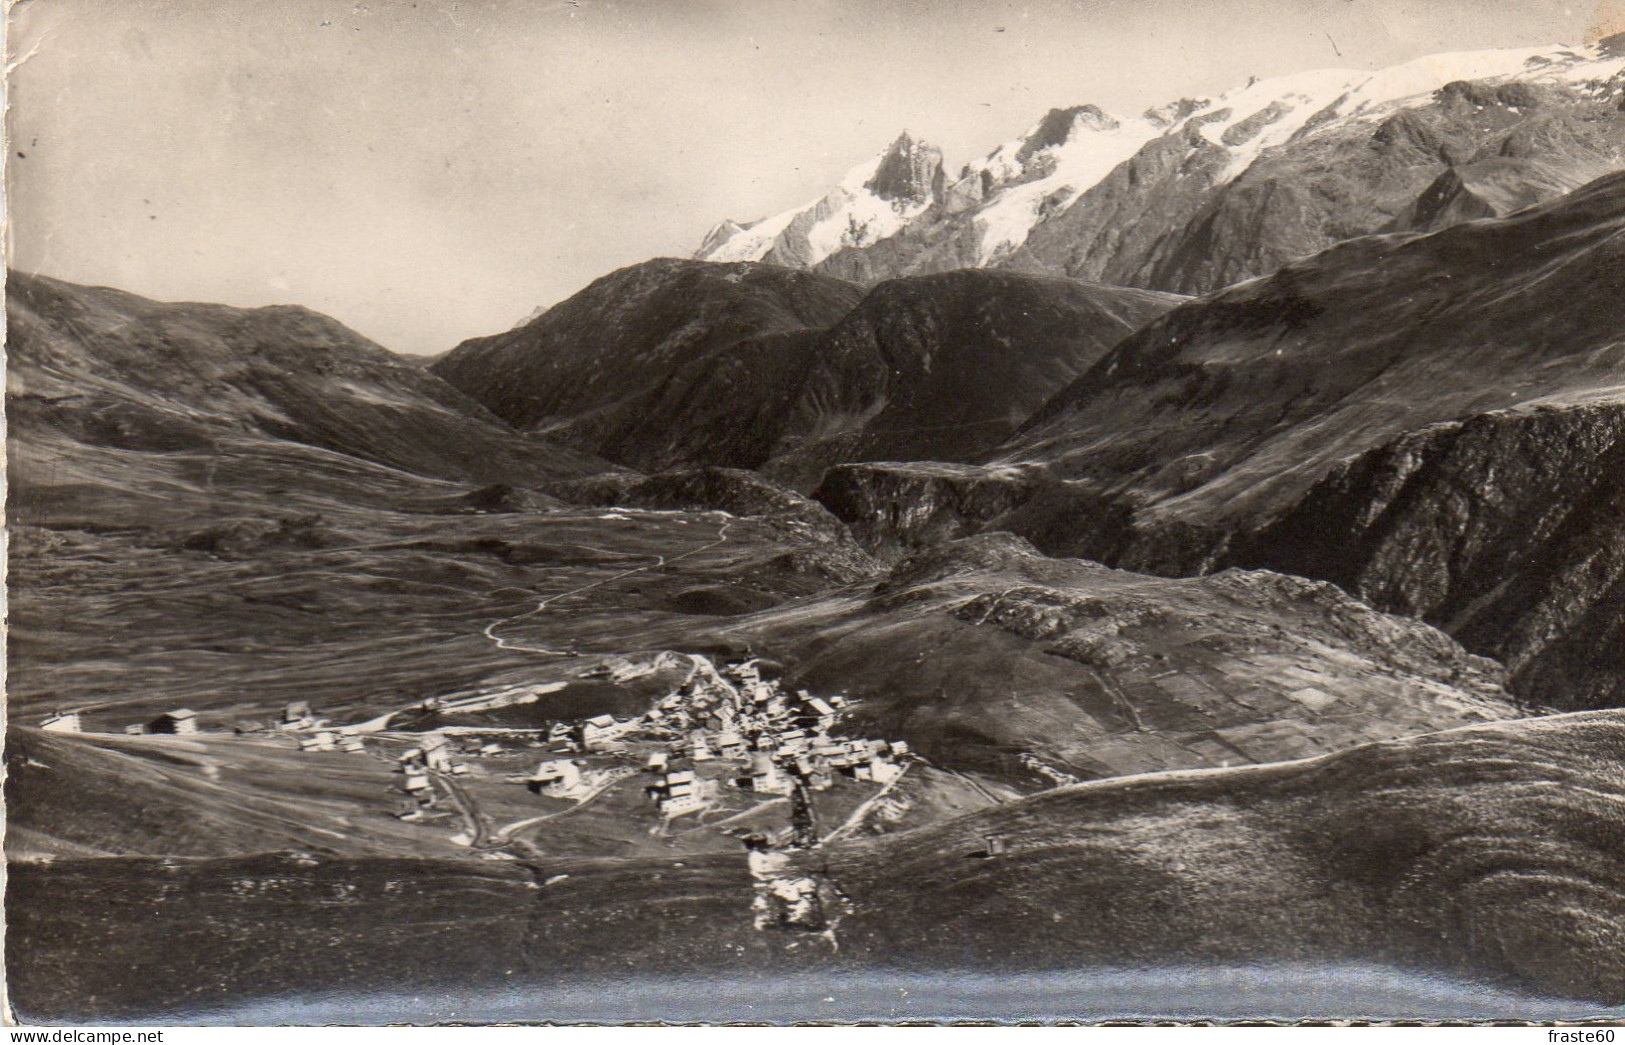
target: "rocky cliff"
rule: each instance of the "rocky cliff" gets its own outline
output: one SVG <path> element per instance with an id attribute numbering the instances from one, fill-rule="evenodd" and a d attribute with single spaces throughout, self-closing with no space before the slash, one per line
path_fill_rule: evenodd
<path id="1" fill-rule="evenodd" d="M 1512 671 L 1513 689 L 1525 698 L 1565 708 L 1625 706 L 1625 401 L 1504 411 L 1424 429 L 1355 458 L 1334 470 L 1284 516 L 1236 545 L 1227 560 L 1328 579 L 1382 608 L 1424 619 L 1451 631 L 1470 648 L 1503 661 Z"/>

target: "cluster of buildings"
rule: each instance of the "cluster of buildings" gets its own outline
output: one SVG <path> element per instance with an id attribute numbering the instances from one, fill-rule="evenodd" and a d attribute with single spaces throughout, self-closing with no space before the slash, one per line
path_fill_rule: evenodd
<path id="1" fill-rule="evenodd" d="M 886 784 L 900 774 L 909 749 L 902 741 L 848 738 L 834 732 L 846 703 L 842 696 L 816 697 L 805 691 L 786 692 L 777 681 L 763 678 L 755 661 L 731 664 L 720 671 L 705 657 L 691 656 L 693 668 L 685 682 L 639 718 L 619 720 L 608 714 L 554 726 L 549 740 L 570 750 L 594 754 L 621 751 L 633 739 L 664 742 L 664 750 L 653 753 L 642 768 L 654 778 L 644 791 L 667 819 L 703 809 L 716 797 L 719 777 L 740 790 L 788 796 L 799 789 L 826 790 L 840 776 Z M 566 760 L 544 762 L 527 782 L 542 794 L 565 796 L 579 792 L 580 767 Z M 701 775 L 699 765 L 719 762 L 738 763 L 737 771 Z"/>
<path id="2" fill-rule="evenodd" d="M 828 789 L 841 774 L 858 780 L 886 783 L 898 776 L 909 750 L 906 742 L 850 738 L 834 733 L 847 701 L 841 696 L 817 697 L 804 690 L 787 693 L 777 681 L 762 678 L 754 661 L 730 665 L 720 672 L 702 658 L 696 658 L 696 669 L 687 682 L 644 716 L 649 726 L 678 736 L 674 748 L 696 763 L 716 759 L 744 761 L 745 765 L 732 783 L 743 790 L 784 795 L 803 785 L 815 791 Z"/>
<path id="3" fill-rule="evenodd" d="M 296 736 L 301 752 L 318 752 L 341 751 L 349 753 L 362 753 L 366 749 L 361 737 L 327 728 L 328 720 L 315 715 L 307 701 L 296 701 L 286 705 L 282 718 L 274 727 L 276 731 Z"/>

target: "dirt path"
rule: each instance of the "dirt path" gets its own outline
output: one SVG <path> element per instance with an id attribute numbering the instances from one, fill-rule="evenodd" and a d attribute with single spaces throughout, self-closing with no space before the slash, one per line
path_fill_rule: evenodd
<path id="1" fill-rule="evenodd" d="M 575 651 L 552 649 L 515 644 L 497 634 L 498 628 L 542 614 L 553 602 L 607 585 L 636 574 L 662 568 L 667 565 L 725 544 L 734 518 L 726 513 L 713 513 L 723 515 L 723 520 L 714 541 L 672 557 L 657 556 L 655 561 L 580 587 L 548 596 L 539 601 L 532 610 L 491 622 L 483 630 L 484 636 L 502 650 L 548 656 L 567 657 L 580 655 Z"/>
<path id="2" fill-rule="evenodd" d="M 443 785 L 462 816 L 471 839 L 469 848 L 478 849 L 496 848 L 489 844 L 490 829 L 487 821 L 479 809 L 477 804 L 457 780 L 445 774 L 436 773 L 435 777 Z"/>
<path id="3" fill-rule="evenodd" d="M 532 827 L 538 824 L 573 814 L 605 793 L 615 784 L 629 776 L 635 775 L 635 771 L 628 770 L 623 772 L 615 772 L 572 806 L 562 810 L 516 821 L 498 829 L 492 837 L 493 841 L 489 848 L 499 848 L 509 844 L 516 832 Z"/>
<path id="4" fill-rule="evenodd" d="M 832 842 L 860 825 L 863 820 L 877 803 L 889 793 L 907 774 L 913 763 L 909 763 L 903 766 L 897 775 L 885 784 L 879 791 L 857 807 L 843 824 L 818 842 L 819 846 Z"/>

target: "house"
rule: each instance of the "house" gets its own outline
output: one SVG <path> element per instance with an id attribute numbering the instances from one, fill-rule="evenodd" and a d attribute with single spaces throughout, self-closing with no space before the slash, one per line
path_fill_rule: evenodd
<path id="1" fill-rule="evenodd" d="M 421 742 L 422 758 L 428 769 L 438 771 L 448 771 L 451 765 L 452 752 L 449 739 L 440 733 L 428 733 L 423 735 Z"/>
<path id="2" fill-rule="evenodd" d="M 412 793 L 427 791 L 432 791 L 432 786 L 427 775 L 420 771 L 408 771 L 403 786 L 407 792 Z"/>
<path id="3" fill-rule="evenodd" d="M 803 699 L 793 719 L 800 725 L 816 732 L 823 732 L 833 727 L 837 718 L 836 710 L 826 701 L 817 697 L 808 697 Z"/>
<path id="4" fill-rule="evenodd" d="M 451 765 L 450 770 L 451 774 L 457 776 L 466 775 L 469 771 L 469 766 L 465 763 L 458 762 Z"/>
<path id="5" fill-rule="evenodd" d="M 145 732 L 153 734 L 195 734 L 198 730 L 195 711 L 188 709 L 180 709 L 162 714 L 148 723 Z"/>
<path id="6" fill-rule="evenodd" d="M 504 750 L 499 743 L 489 742 L 479 747 L 478 754 L 485 756 L 495 755 L 500 753 Z"/>
<path id="7" fill-rule="evenodd" d="M 611 715 L 605 714 L 590 718 L 582 722 L 579 727 L 579 743 L 584 750 L 592 750 L 609 745 L 635 726 L 635 721 L 617 722 Z"/>
<path id="8" fill-rule="evenodd" d="M 339 750 L 348 753 L 363 753 L 365 750 L 365 744 L 361 737 L 357 736 L 346 736 L 339 742 Z"/>
<path id="9" fill-rule="evenodd" d="M 139 735 L 146 732 L 146 727 L 141 724 L 137 723 L 135 724 L 130 724 L 125 727 L 124 732 L 129 735 Z"/>
<path id="10" fill-rule="evenodd" d="M 39 728 L 44 731 L 70 733 L 79 733 L 83 731 L 80 712 L 75 711 L 55 713 L 49 716 L 40 724 Z"/>
<path id="11" fill-rule="evenodd" d="M 572 760 L 560 759 L 540 763 L 530 777 L 525 782 L 528 789 L 537 794 L 543 794 L 553 797 L 566 797 L 581 788 L 582 776 L 580 769 Z"/>
<path id="12" fill-rule="evenodd" d="M 670 818 L 697 811 L 705 805 L 705 797 L 695 784 L 675 786 L 660 803 L 659 808 L 663 816 Z"/>
<path id="13" fill-rule="evenodd" d="M 667 766 L 669 757 L 665 752 L 654 752 L 649 757 L 645 765 L 645 771 L 658 774 L 664 772 Z"/>
<path id="14" fill-rule="evenodd" d="M 335 733 L 323 732 L 305 736 L 300 739 L 300 750 L 306 752 L 320 752 L 337 750 L 337 737 Z"/>
<path id="15" fill-rule="evenodd" d="M 1001 855 L 1007 853 L 1007 844 L 1005 836 L 1001 834 L 987 834 L 985 838 L 985 854 L 989 857 Z"/>
<path id="16" fill-rule="evenodd" d="M 697 779 L 692 770 L 681 770 L 668 773 L 656 784 L 646 789 L 647 794 L 657 805 L 661 813 L 668 818 L 696 811 L 704 806 L 711 791 L 710 782 Z"/>
<path id="17" fill-rule="evenodd" d="M 704 730 L 696 730 L 691 733 L 688 743 L 689 757 L 696 761 L 704 761 L 713 760 L 715 756 L 710 747 L 707 735 Z"/>
<path id="18" fill-rule="evenodd" d="M 305 701 L 289 702 L 285 707 L 282 720 L 284 724 L 297 724 L 313 718 L 309 703 Z"/>
<path id="19" fill-rule="evenodd" d="M 660 803 L 670 796 L 672 789 L 680 786 L 691 790 L 697 776 L 691 768 L 682 770 L 668 771 L 659 776 L 654 784 L 649 785 L 645 791 L 650 800 Z"/>
<path id="20" fill-rule="evenodd" d="M 794 789 L 794 783 L 767 752 L 756 752 L 752 757 L 752 766 L 749 774 L 739 778 L 737 785 L 743 789 L 769 794 L 788 794 Z"/>
<path id="21" fill-rule="evenodd" d="M 724 731 L 716 737 L 716 751 L 724 758 L 744 758 L 748 751 L 748 747 L 743 737 L 736 732 Z"/>
<path id="22" fill-rule="evenodd" d="M 854 775 L 856 779 L 863 781 L 869 781 L 883 784 L 888 783 L 900 776 L 903 768 L 891 761 L 878 757 L 874 757 L 868 761 L 858 763 L 854 768 Z"/>

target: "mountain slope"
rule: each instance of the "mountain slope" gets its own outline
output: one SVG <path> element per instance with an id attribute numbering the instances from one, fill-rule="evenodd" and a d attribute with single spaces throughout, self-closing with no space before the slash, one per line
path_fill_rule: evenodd
<path id="1" fill-rule="evenodd" d="M 24 451 L 13 466 L 48 468 L 74 445 L 157 452 L 206 450 L 241 438 L 299 444 L 426 476 L 465 481 L 537 483 L 603 469 L 605 465 L 565 448 L 521 435 L 443 381 L 319 314 L 295 307 L 241 309 L 209 304 L 156 302 L 110 288 L 78 286 L 42 276 L 12 272 L 7 285 L 11 438 Z"/>
<path id="2" fill-rule="evenodd" d="M 1387 963 L 1434 973 L 1468 972 L 1551 996 L 1585 998 L 1615 1006 L 1625 1003 L 1625 842 L 1617 809 L 1625 796 L 1625 720 L 1616 712 L 1488 725 L 1376 744 L 1309 761 L 1266 767 L 1102 782 L 1063 788 L 939 825 L 813 857 L 854 905 L 840 926 L 843 955 L 905 954 L 928 969 L 964 961 L 1005 974 L 1021 968 L 1287 962 L 1298 968 L 1337 959 Z M 1002 835 L 1007 852 L 977 860 L 991 834 Z"/>
<path id="3" fill-rule="evenodd" d="M 853 285 L 770 266 L 661 260 L 609 276 L 517 332 L 465 344 L 432 368 L 514 424 L 542 427 L 610 459 L 649 470 L 697 464 L 768 469 L 800 486 L 812 486 L 830 461 L 879 457 L 971 458 L 1002 441 L 1043 401 L 1122 338 L 1179 301 L 1171 296 L 1024 275 L 969 271 L 887 283 L 862 296 Z"/>
<path id="4" fill-rule="evenodd" d="M 1328 584 L 1265 572 L 1229 571 L 1209 578 L 1174 580 L 1112 570 L 1087 561 L 1050 559 L 1008 534 L 987 534 L 920 553 L 868 591 L 849 590 L 742 619 L 727 630 L 734 640 L 787 665 L 790 684 L 858 699 L 853 715 L 878 735 L 901 737 L 934 761 L 1018 781 L 1044 781 L 1046 772 L 1091 778 L 1164 769 L 1227 765 L 1298 757 L 1373 740 L 1511 716 L 1517 712 L 1499 686 L 1500 666 L 1465 653 L 1445 635 L 1410 619 L 1382 616 Z"/>
<path id="5" fill-rule="evenodd" d="M 795 485 L 811 488 L 831 462 L 882 458 L 960 460 L 972 458 L 1005 439 L 1041 403 L 1128 334 L 1178 302 L 1175 297 L 1080 283 L 969 270 L 881 284 L 841 321 L 820 334 L 789 341 L 744 343 L 684 375 L 647 404 L 645 415 L 657 418 L 688 460 L 728 451 L 738 465 L 761 467 Z M 756 377 L 741 387 L 742 374 Z"/>
<path id="6" fill-rule="evenodd" d="M 1176 310 L 1132 336 L 1055 398 L 997 455 L 1002 461 L 1038 463 L 1068 478 L 1087 478 L 1143 499 L 1142 516 L 1222 527 L 1262 518 L 1296 501 L 1334 462 L 1426 425 L 1528 401 L 1569 402 L 1612 391 L 1625 383 L 1625 173 L 1512 217 L 1472 223 L 1423 237 L 1387 236 L 1354 240 L 1265 277 Z"/>
<path id="7" fill-rule="evenodd" d="M 770 265 L 705 263 L 672 259 L 657 259 L 613 272 L 529 322 L 503 334 L 466 341 L 429 368 L 509 422 L 524 429 L 564 429 L 577 444 L 609 444 L 621 439 L 623 426 L 640 422 L 641 400 L 681 369 L 744 340 L 788 336 L 829 326 L 851 310 L 863 296 L 861 288 L 840 281 Z"/>

